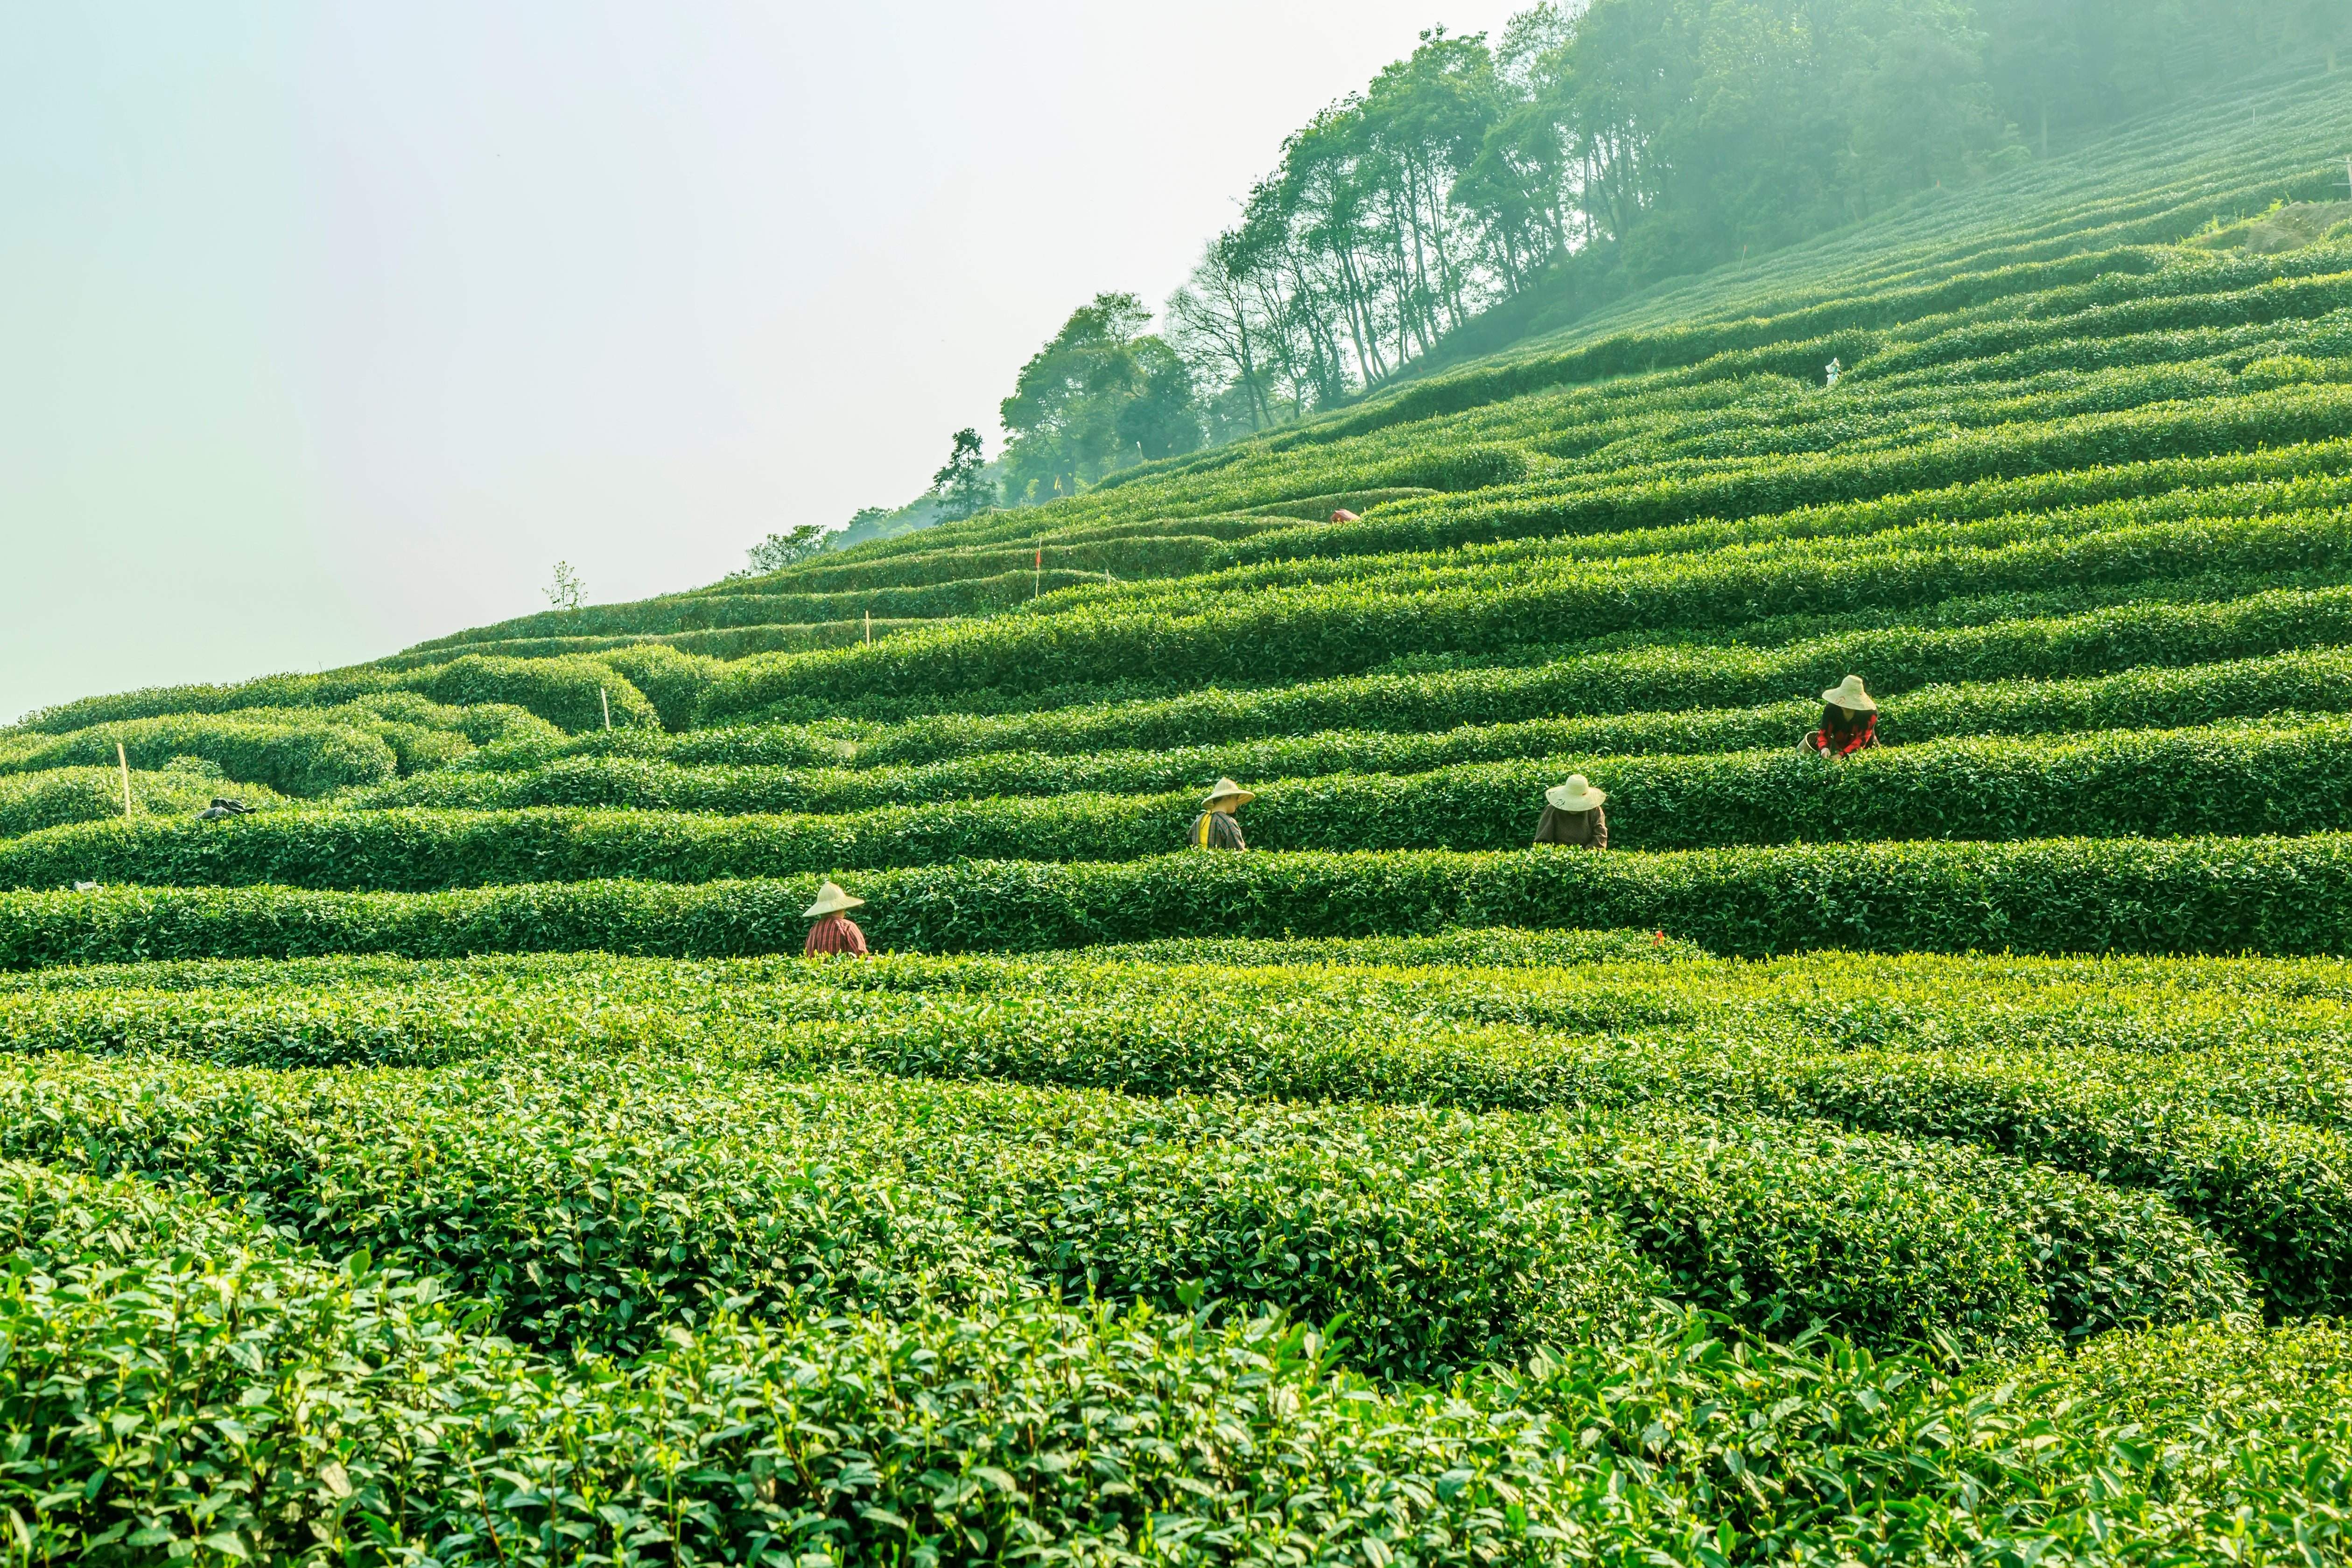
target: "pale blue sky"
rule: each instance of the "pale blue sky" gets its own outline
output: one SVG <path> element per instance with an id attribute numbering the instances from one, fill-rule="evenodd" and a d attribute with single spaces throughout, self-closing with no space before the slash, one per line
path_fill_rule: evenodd
<path id="1" fill-rule="evenodd" d="M 1195 5 L 242 4 L 0 3 L 0 718 L 91 692 L 354 662 L 459 627 L 539 609 L 553 560 L 568 559 L 601 601 L 715 580 L 762 533 L 917 494 L 960 424 L 986 431 L 1018 365 L 1076 303 L 1107 287 L 1162 298 L 1297 125 L 1412 47 L 1419 29 L 1499 30 L 1508 0 L 1208 0 Z"/>

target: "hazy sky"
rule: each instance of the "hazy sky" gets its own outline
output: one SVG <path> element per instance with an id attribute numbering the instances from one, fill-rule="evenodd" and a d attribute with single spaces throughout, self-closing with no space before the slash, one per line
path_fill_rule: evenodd
<path id="1" fill-rule="evenodd" d="M 0 0 L 0 718 L 89 693 L 355 662 L 460 627 L 540 609 L 553 561 L 569 559 L 599 601 L 714 580 L 766 531 L 912 498 L 964 423 L 998 441 L 993 411 L 1021 361 L 1086 298 L 1112 287 L 1162 300 L 1296 126 L 1412 47 L 1419 29 L 1499 30 L 1507 0 L 1219 0 L 1197 5 L 693 4 L 150 4 Z"/>

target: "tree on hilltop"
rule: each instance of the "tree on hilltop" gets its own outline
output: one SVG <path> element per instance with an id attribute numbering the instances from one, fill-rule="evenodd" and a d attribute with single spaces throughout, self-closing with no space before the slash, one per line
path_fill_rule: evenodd
<path id="1" fill-rule="evenodd" d="M 953 520 L 967 519 L 996 506 L 995 485 L 986 476 L 982 441 L 975 427 L 967 427 L 954 434 L 950 461 L 933 475 L 932 485 L 944 517 Z"/>
<path id="2" fill-rule="evenodd" d="M 772 573 L 813 557 L 828 548 L 830 531 L 818 525 L 805 524 L 797 526 L 785 534 L 772 534 L 748 551 L 748 572 L 753 576 Z"/>
<path id="3" fill-rule="evenodd" d="M 1132 293 L 1106 293 L 1074 311 L 1057 333 L 1021 369 L 1013 393 L 1000 404 L 1000 420 L 1011 437 L 1003 455 L 1008 497 L 1015 502 L 1042 502 L 1077 493 L 1081 486 L 1117 467 L 1194 450 L 1202 439 L 1189 365 L 1166 341 L 1148 332 L 1152 314 Z"/>

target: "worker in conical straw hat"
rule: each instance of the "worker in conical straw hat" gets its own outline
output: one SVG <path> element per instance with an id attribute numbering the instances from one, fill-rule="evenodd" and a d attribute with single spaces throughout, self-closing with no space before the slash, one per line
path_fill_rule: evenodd
<path id="1" fill-rule="evenodd" d="M 804 917 L 814 921 L 803 951 L 807 956 L 845 954 L 866 956 L 869 949 L 861 929 L 845 915 L 846 910 L 862 905 L 866 901 L 852 894 L 830 880 L 823 882 L 815 901 L 804 913 Z"/>
<path id="2" fill-rule="evenodd" d="M 1607 793 L 1592 786 L 1583 774 L 1572 774 L 1562 783 L 1548 789 L 1534 839 L 1535 845 L 1555 844 L 1604 850 L 1608 848 L 1608 831 L 1604 808 Z"/>
<path id="3" fill-rule="evenodd" d="M 1255 799 L 1255 793 L 1244 789 L 1229 778 L 1220 778 L 1210 792 L 1202 813 L 1195 820 L 1188 832 L 1188 848 L 1245 850 L 1246 845 L 1235 814 L 1238 808 Z"/>
<path id="4" fill-rule="evenodd" d="M 1843 758 L 1877 745 L 1874 728 L 1878 706 L 1866 691 L 1860 676 L 1850 674 L 1837 685 L 1822 693 L 1824 706 L 1820 727 L 1805 735 L 1800 747 L 1833 758 Z"/>

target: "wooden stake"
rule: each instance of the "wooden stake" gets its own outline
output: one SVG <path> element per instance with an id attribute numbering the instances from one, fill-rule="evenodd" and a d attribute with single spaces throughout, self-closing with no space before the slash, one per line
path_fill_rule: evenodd
<path id="1" fill-rule="evenodd" d="M 1033 601 L 1042 595 L 1042 545 L 1037 549 L 1034 567 L 1035 576 L 1033 584 Z"/>
<path id="2" fill-rule="evenodd" d="M 870 646 L 871 643 L 871 617 L 870 609 L 866 609 L 864 615 L 864 642 Z"/>
<path id="3" fill-rule="evenodd" d="M 132 817 L 132 800 L 131 782 L 127 762 L 127 754 L 121 742 L 118 740 L 118 756 L 122 789 L 124 816 L 127 823 Z"/>
<path id="4" fill-rule="evenodd" d="M 610 716 L 609 700 L 606 690 L 604 686 L 600 685 L 600 702 L 603 710 L 604 727 L 606 730 L 610 730 L 612 727 Z"/>

